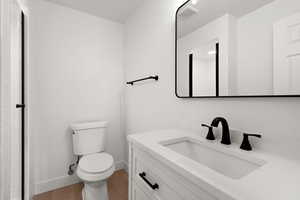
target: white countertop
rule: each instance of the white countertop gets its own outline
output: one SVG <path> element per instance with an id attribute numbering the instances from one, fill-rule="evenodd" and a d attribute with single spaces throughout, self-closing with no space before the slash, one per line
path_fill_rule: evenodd
<path id="1" fill-rule="evenodd" d="M 184 137 L 188 137 L 210 143 L 198 133 L 181 130 L 160 130 L 139 134 L 129 135 L 127 140 L 164 163 L 181 175 L 185 177 L 194 183 L 202 187 L 208 186 L 205 189 L 223 200 L 227 199 L 244 200 L 300 200 L 300 161 L 293 161 L 265 153 L 252 151 L 252 152 L 243 151 L 239 149 L 238 145 L 225 146 L 216 141 L 214 145 L 220 145 L 225 148 L 227 148 L 231 151 L 264 160 L 267 163 L 249 174 L 239 179 L 233 179 L 225 176 L 199 163 L 165 147 L 159 143 L 163 141 Z"/>

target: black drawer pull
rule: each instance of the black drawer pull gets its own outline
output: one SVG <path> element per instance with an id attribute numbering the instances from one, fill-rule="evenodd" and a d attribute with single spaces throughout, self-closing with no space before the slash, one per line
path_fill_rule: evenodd
<path id="1" fill-rule="evenodd" d="M 159 185 L 157 183 L 153 184 L 146 178 L 146 173 L 144 172 L 140 173 L 139 172 L 139 176 L 154 190 L 159 189 Z"/>

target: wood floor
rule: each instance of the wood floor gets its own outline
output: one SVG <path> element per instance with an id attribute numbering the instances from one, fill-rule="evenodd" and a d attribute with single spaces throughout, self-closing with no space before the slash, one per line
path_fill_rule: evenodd
<path id="1" fill-rule="evenodd" d="M 128 200 L 128 177 L 127 173 L 123 170 L 118 170 L 120 171 L 116 171 L 109 179 L 108 182 L 108 186 L 109 200 Z M 37 195 L 32 199 L 34 200 L 82 200 L 81 193 L 81 192 L 83 185 L 84 184 L 81 183 L 77 184 L 62 188 L 52 191 Z"/>

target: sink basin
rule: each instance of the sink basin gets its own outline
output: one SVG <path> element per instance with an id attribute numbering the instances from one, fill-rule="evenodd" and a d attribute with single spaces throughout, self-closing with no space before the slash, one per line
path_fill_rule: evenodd
<path id="1" fill-rule="evenodd" d="M 185 137 L 172 140 L 166 141 L 161 142 L 160 144 L 190 159 L 208 167 L 213 170 L 217 172 L 233 179 L 239 179 L 249 174 L 264 165 L 266 161 L 249 156 L 245 156 L 245 153 L 233 151 L 229 148 L 221 145 L 208 142 Z"/>

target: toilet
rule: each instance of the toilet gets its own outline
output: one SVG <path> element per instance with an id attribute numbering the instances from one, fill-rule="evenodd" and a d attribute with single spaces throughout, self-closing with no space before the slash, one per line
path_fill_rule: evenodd
<path id="1" fill-rule="evenodd" d="M 77 176 L 84 182 L 84 187 L 82 190 L 82 196 L 83 200 L 108 200 L 107 183 L 107 179 L 112 175 L 115 170 L 114 160 L 112 156 L 105 152 L 105 147 L 107 122 L 103 121 L 93 121 L 95 122 L 75 123 L 71 125 L 73 132 L 72 139 L 73 137 L 73 148 L 74 154 L 80 157 L 76 171 Z"/>

